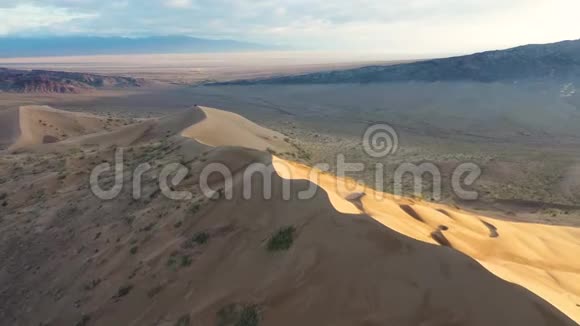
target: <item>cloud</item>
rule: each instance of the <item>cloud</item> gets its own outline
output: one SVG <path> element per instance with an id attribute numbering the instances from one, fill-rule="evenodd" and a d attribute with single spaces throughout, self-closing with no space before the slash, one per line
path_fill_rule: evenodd
<path id="1" fill-rule="evenodd" d="M 62 26 L 75 20 L 82 19 L 91 19 L 97 17 L 97 14 L 79 13 L 74 13 L 64 8 L 46 7 L 37 7 L 29 5 L 20 5 L 13 7 L 0 7 L 0 35 L 4 35 L 20 33 L 41 28 L 48 28 L 56 26 Z"/>
<path id="2" fill-rule="evenodd" d="M 192 3 L 191 0 L 165 0 L 164 3 L 167 7 L 172 8 L 188 8 L 192 7 Z"/>
<path id="3" fill-rule="evenodd" d="M 14 1 L 0 0 L 0 33 L 7 34 L 43 35 L 66 34 L 140 36 L 177 34 L 211 38 L 229 38 L 257 42 L 292 46 L 296 48 L 320 48 L 356 51 L 381 51 L 393 53 L 456 53 L 503 47 L 534 42 L 547 42 L 579 37 L 580 23 L 574 13 L 580 11 L 580 1 L 574 0 L 322 0 L 314 3 L 310 0 L 118 0 L 111 1 L 93 0 L 20 0 L 16 5 Z"/>

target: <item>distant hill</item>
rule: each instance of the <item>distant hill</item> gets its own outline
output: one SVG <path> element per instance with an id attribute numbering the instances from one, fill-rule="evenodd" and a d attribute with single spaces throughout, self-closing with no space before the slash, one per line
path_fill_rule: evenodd
<path id="1" fill-rule="evenodd" d="M 17 70 L 0 68 L 0 92 L 37 93 L 81 93 L 89 90 L 101 88 L 134 87 L 139 87 L 145 84 L 143 80 L 128 77 L 106 76 L 92 74 L 37 70 Z"/>
<path id="2" fill-rule="evenodd" d="M 84 55 L 110 54 L 181 53 L 237 51 L 263 49 L 267 47 L 261 45 L 230 40 L 216 40 L 179 36 L 163 36 L 159 37 L 127 38 L 123 37 L 56 37 L 34 38 L 0 38 L 0 57 L 26 57 L 49 56 Z"/>
<path id="3" fill-rule="evenodd" d="M 486 52 L 463 56 L 422 61 L 412 63 L 386 66 L 372 66 L 355 69 L 305 74 L 296 76 L 287 76 L 258 80 L 249 80 L 235 81 L 227 84 L 321 84 L 344 83 L 361 83 L 419 81 L 431 82 L 442 81 L 477 81 L 481 82 L 510 81 L 529 79 L 566 79 L 580 77 L 580 40 L 541 45 L 527 45 L 505 50 Z"/>

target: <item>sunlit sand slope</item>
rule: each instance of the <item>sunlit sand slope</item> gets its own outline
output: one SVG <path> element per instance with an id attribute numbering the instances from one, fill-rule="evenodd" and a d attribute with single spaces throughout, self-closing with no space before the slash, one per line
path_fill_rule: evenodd
<path id="1" fill-rule="evenodd" d="M 548 301 L 576 321 L 580 323 L 580 230 L 574 228 L 534 224 L 518 223 L 493 219 L 446 206 L 423 201 L 397 197 L 365 188 L 348 179 L 342 179 L 302 165 L 274 158 L 274 166 L 282 177 L 290 179 L 306 179 L 315 183 L 328 192 L 333 207 L 340 212 L 352 214 L 367 214 L 382 224 L 402 234 L 424 242 L 453 248 L 475 259 L 492 272 L 507 281 L 521 285 Z"/>
<path id="2" fill-rule="evenodd" d="M 199 107 L 204 113 L 206 117 L 203 121 L 184 130 L 181 134 L 186 137 L 193 138 L 205 144 L 212 146 L 236 146 L 260 150 L 264 151 L 269 150 L 274 150 L 277 152 L 284 152 L 293 150 L 290 145 L 284 141 L 285 136 L 279 133 L 260 126 L 234 113 L 206 107 Z"/>

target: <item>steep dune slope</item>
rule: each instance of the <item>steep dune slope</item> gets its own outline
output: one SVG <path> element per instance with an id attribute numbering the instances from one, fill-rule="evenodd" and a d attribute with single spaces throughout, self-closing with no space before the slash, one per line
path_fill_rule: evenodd
<path id="1" fill-rule="evenodd" d="M 477 260 L 492 272 L 506 280 L 523 286 L 541 296 L 580 323 L 580 274 L 580 262 L 576 259 L 580 253 L 580 230 L 573 228 L 549 226 L 501 221 L 477 215 L 441 205 L 395 197 L 368 189 L 359 195 L 356 191 L 357 185 L 349 180 L 341 180 L 331 175 L 320 173 L 313 173 L 311 168 L 275 158 L 274 166 L 280 176 L 290 179 L 298 179 L 309 180 L 325 189 L 334 208 L 343 213 L 350 214 L 367 214 L 391 229 L 418 240 L 433 244 L 451 247 Z M 238 139 L 244 139 L 226 123 L 224 127 L 232 133 L 220 134 L 222 139 L 213 142 L 202 139 L 208 134 L 183 133 L 183 134 L 211 145 L 238 146 Z M 218 115 L 232 115 L 215 109 L 203 109 Z M 214 122 L 213 128 L 219 128 Z M 348 201 L 348 197 L 357 199 Z"/>
<path id="2" fill-rule="evenodd" d="M 348 179 L 340 179 L 305 166 L 274 158 L 274 166 L 281 176 L 290 179 L 307 179 L 317 184 L 328 192 L 334 208 L 343 213 L 358 214 L 367 214 L 382 224 L 393 230 L 410 237 L 424 242 L 453 248 L 475 259 L 496 275 L 508 281 L 521 285 L 547 300 L 576 321 L 580 323 L 580 262 L 577 258 L 580 254 L 580 230 L 575 228 L 519 223 L 497 220 L 442 205 L 416 200 L 401 198 L 367 189 Z"/>
<path id="3" fill-rule="evenodd" d="M 339 213 L 331 204 L 325 192 L 320 188 L 311 200 L 283 200 L 283 178 L 272 177 L 272 199 L 262 199 L 264 185 L 257 178 L 252 182 L 254 196 L 247 200 L 242 197 L 243 179 L 235 178 L 233 199 L 204 199 L 196 186 L 200 170 L 208 163 L 219 162 L 242 174 L 242 166 L 255 162 L 269 163 L 270 156 L 261 152 L 238 148 L 222 147 L 207 152 L 202 160 L 192 161 L 192 175 L 175 190 L 193 190 L 193 201 L 176 202 L 159 195 L 154 184 L 146 183 L 144 200 L 132 201 L 130 186 L 119 198 L 105 202 L 98 200 L 87 189 L 68 179 L 52 193 L 46 195 L 41 204 L 45 209 L 33 222 L 25 223 L 34 213 L 38 200 L 34 197 L 13 202 L 23 213 L 7 212 L 0 229 L 3 241 L 0 252 L 0 259 L 8 263 L 0 267 L 1 301 L 7 303 L 0 308 L 1 324 L 36 324 L 73 325 L 80 322 L 92 325 L 184 325 L 177 322 L 189 321 L 189 325 L 234 325 L 237 317 L 233 315 L 233 323 L 223 323 L 232 310 L 256 311 L 260 325 L 461 325 L 533 325 L 550 326 L 575 324 L 534 294 L 494 276 L 470 258 L 450 249 L 430 245 L 396 233 L 364 214 L 350 215 Z M 280 229 L 292 225 L 296 230 L 292 247 L 286 251 L 268 251 L 268 239 Z M 171 160 L 182 155 L 170 141 L 167 148 L 158 149 L 157 160 Z M 307 181 L 292 181 L 290 188 L 297 192 L 310 186 Z M 216 178 L 211 186 L 220 187 L 222 181 Z M 206 235 L 206 241 L 197 240 L 201 233 Z M 43 176 L 37 176 L 37 188 Z"/>
<path id="4" fill-rule="evenodd" d="M 116 130 L 71 138 L 58 143 L 42 145 L 48 149 L 0 158 L 0 191 L 5 202 L 0 209 L 0 288 L 0 325 L 241 325 L 242 318 L 251 325 L 426 325 L 441 326 L 534 325 L 542 326 L 575 325 L 567 316 L 578 318 L 571 307 L 577 296 L 579 233 L 574 229 L 502 222 L 439 205 L 385 195 L 384 199 L 376 199 L 373 190 L 345 188 L 351 182 L 328 174 L 311 174 L 308 167 L 280 159 L 260 150 L 280 146 L 280 135 L 252 124 L 242 118 L 213 109 L 196 107 L 165 118 L 148 120 Z M 133 174 L 124 174 L 122 192 L 112 200 L 97 199 L 87 183 L 91 167 L 114 158 L 114 145 L 125 147 L 124 164 L 130 168 L 147 161 L 152 168 L 143 175 L 141 190 L 135 198 Z M 232 199 L 225 198 L 223 190 L 206 199 L 198 183 L 202 170 L 210 163 L 221 163 L 234 173 Z M 166 163 L 185 162 L 190 170 L 185 180 L 171 186 L 171 191 L 189 191 L 191 196 L 180 202 L 164 197 L 157 179 Z M 287 250 L 272 250 L 268 244 L 277 231 L 293 226 L 293 241 Z M 244 180 L 245 168 L 255 162 L 263 163 L 261 172 L 273 173 L 270 183 L 259 177 Z M 312 198 L 299 201 L 297 192 L 318 185 Z M 217 190 L 224 188 L 224 179 L 218 175 L 210 178 L 210 186 Z M 112 186 L 112 174 L 103 175 L 103 184 Z M 265 186 L 273 192 L 271 198 L 264 198 Z M 252 196 L 246 198 L 243 190 L 250 186 Z M 288 199 L 284 193 L 285 185 L 291 190 Z M 57 151 L 62 146 L 78 151 Z M 242 138 L 246 148 L 236 147 Z"/>
<path id="5" fill-rule="evenodd" d="M 146 312 L 135 319 L 129 316 L 112 316 L 110 306 L 98 311 L 99 320 L 108 323 L 121 320 L 125 323 L 143 324 L 170 310 L 166 320 L 173 320 L 184 314 L 191 314 L 191 320 L 201 325 L 219 325 L 219 311 L 231 303 L 258 307 L 262 325 L 426 325 L 573 325 L 540 299 L 491 275 L 472 260 L 449 249 L 431 246 L 397 234 L 383 227 L 366 215 L 354 216 L 337 213 L 329 204 L 324 190 L 308 201 L 286 201 L 282 199 L 282 179 L 273 177 L 273 198 L 264 201 L 259 195 L 263 190 L 260 182 L 253 184 L 256 195 L 249 200 L 241 199 L 242 183 L 236 183 L 235 197 L 231 201 L 220 200 L 207 207 L 205 212 L 186 225 L 186 236 L 206 230 L 212 236 L 207 244 L 196 248 L 192 265 L 168 291 L 162 291 Z M 280 228 L 289 225 L 296 227 L 298 236 L 288 252 L 267 252 L 267 239 Z M 225 162 L 226 152 L 231 158 L 249 155 L 237 149 L 226 149 L 208 155 L 208 161 Z M 157 260 L 160 253 L 146 251 L 140 255 L 147 266 Z M 134 304 L 128 300 L 115 309 L 128 312 Z M 305 188 L 308 184 L 298 181 L 291 184 L 293 189 Z M 187 300 L 169 308 L 167 304 L 180 298 Z M 163 253 L 169 256 L 171 250 L 167 248 Z M 164 271 L 154 270 L 162 275 Z"/>

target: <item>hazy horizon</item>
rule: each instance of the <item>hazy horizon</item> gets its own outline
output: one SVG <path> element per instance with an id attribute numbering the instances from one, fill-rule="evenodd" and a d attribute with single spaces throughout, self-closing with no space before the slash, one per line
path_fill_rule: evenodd
<path id="1" fill-rule="evenodd" d="M 343 1 L 321 1 L 315 6 L 306 1 L 278 0 L 274 1 L 224 0 L 157 0 L 144 3 L 132 0 L 101 2 L 93 0 L 25 0 L 16 3 L 0 0 L 0 37 L 85 37 L 89 36 L 112 37 L 184 36 L 218 40 L 233 40 L 264 45 L 279 49 L 311 51 L 315 50 L 353 52 L 364 51 L 406 55 L 410 57 L 428 57 L 461 54 L 497 49 L 503 49 L 531 43 L 547 43 L 580 38 L 577 32 L 580 25 L 574 14 L 580 9 L 580 3 L 573 0 L 538 0 L 530 1 L 518 0 L 507 3 L 498 0 L 442 1 L 425 0 L 399 1 L 362 0 L 357 2 Z"/>

